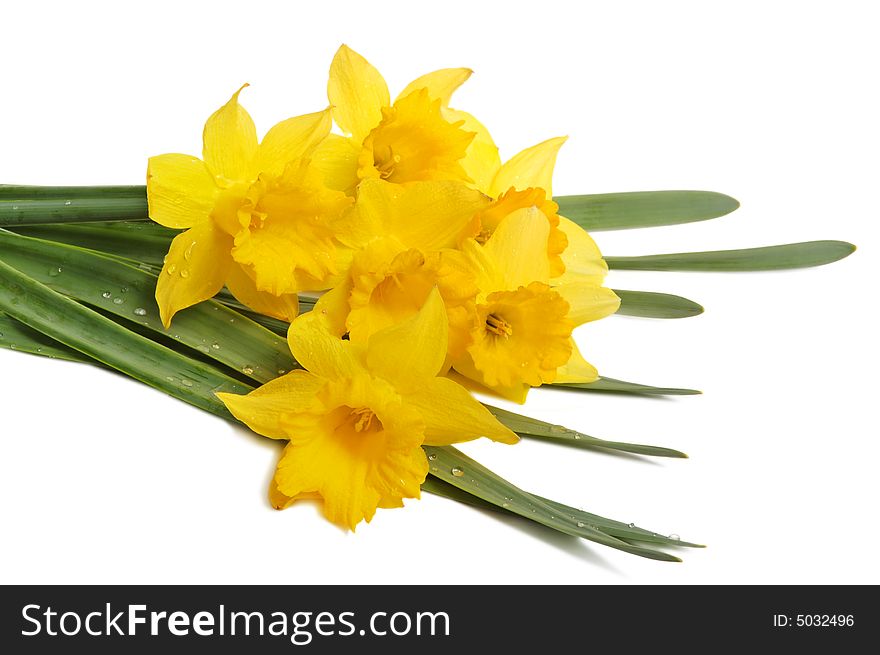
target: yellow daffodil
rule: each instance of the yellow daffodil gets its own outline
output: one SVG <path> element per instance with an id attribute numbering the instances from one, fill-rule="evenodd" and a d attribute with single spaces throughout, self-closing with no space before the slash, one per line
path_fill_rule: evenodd
<path id="1" fill-rule="evenodd" d="M 483 194 L 458 182 L 446 181 L 415 182 L 404 187 L 369 178 L 361 183 L 354 211 L 354 222 L 366 233 L 356 238 L 366 240 L 367 234 L 378 235 L 354 255 L 348 279 L 321 299 L 323 308 L 333 305 L 332 313 L 339 316 L 352 341 L 363 341 L 376 331 L 412 316 L 421 308 L 433 288 L 437 287 L 445 303 L 449 324 L 449 354 L 458 357 L 469 342 L 474 316 L 477 287 L 463 254 L 454 248 L 464 227 L 490 202 Z"/>
<path id="2" fill-rule="evenodd" d="M 607 266 L 596 243 L 585 230 L 567 218 L 558 215 L 558 205 L 552 201 L 552 178 L 559 149 L 566 142 L 566 137 L 555 137 L 525 149 L 504 163 L 485 158 L 479 162 L 482 170 L 474 178 L 484 180 L 477 188 L 493 199 L 492 204 L 476 216 L 463 233 L 465 237 L 472 237 L 484 244 L 507 215 L 524 208 L 535 207 L 547 219 L 550 229 L 546 258 L 550 265 L 550 274 L 553 284 L 577 282 L 593 282 L 600 285 L 607 272 Z"/>
<path id="3" fill-rule="evenodd" d="M 150 218 L 167 227 L 186 230 L 173 240 L 157 285 L 156 296 L 163 322 L 167 328 L 176 312 L 215 295 L 225 285 L 244 304 L 262 313 L 290 321 L 297 315 L 297 291 L 327 289 L 346 271 L 352 253 L 348 245 L 352 232 L 345 216 L 352 199 L 325 187 L 321 176 L 305 159 L 331 130 L 330 110 L 288 119 L 274 126 L 259 143 L 253 121 L 238 101 L 239 89 L 205 124 L 203 159 L 181 154 L 165 154 L 149 159 L 147 186 Z"/>
<path id="4" fill-rule="evenodd" d="M 482 246 L 474 239 L 466 239 L 462 247 L 474 273 L 479 291 L 476 301 L 477 318 L 471 331 L 472 342 L 464 354 L 452 362 L 456 371 L 512 400 L 523 402 L 529 387 L 556 381 L 592 382 L 598 377 L 596 370 L 583 359 L 570 335 L 576 326 L 615 313 L 620 301 L 613 292 L 587 277 L 551 286 L 553 263 L 547 255 L 552 225 L 538 206 L 516 209 L 501 221 L 490 238 Z"/>
<path id="5" fill-rule="evenodd" d="M 404 498 L 418 498 L 429 467 L 422 445 L 447 445 L 484 436 L 505 443 L 516 443 L 517 436 L 501 424 L 462 387 L 447 378 L 437 377 L 446 358 L 447 324 L 443 301 L 434 289 L 420 311 L 402 323 L 377 331 L 363 343 L 344 340 L 334 333 L 329 315 L 319 307 L 293 321 L 288 338 L 294 357 L 306 368 L 282 376 L 245 396 L 217 394 L 233 414 L 258 433 L 271 438 L 289 440 L 278 465 L 269 496 L 279 509 L 300 498 L 319 498 L 326 518 L 353 531 L 361 520 L 370 521 L 378 507 L 400 507 Z"/>
<path id="6" fill-rule="evenodd" d="M 467 68 L 440 69 L 410 82 L 392 104 L 386 82 L 379 72 L 362 56 L 344 45 L 338 50 L 331 64 L 328 88 L 328 95 L 335 121 L 345 136 L 330 135 L 316 151 L 315 158 L 330 187 L 352 193 L 360 180 L 373 178 L 399 184 L 422 180 L 457 180 L 480 185 L 486 181 L 480 175 L 500 163 L 497 150 L 487 130 L 470 114 L 448 107 L 451 95 L 473 73 Z"/>

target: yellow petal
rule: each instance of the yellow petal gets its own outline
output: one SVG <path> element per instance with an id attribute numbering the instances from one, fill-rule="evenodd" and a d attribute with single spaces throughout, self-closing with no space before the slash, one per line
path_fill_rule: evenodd
<path id="1" fill-rule="evenodd" d="M 347 275 L 342 282 L 325 293 L 319 298 L 312 311 L 321 316 L 328 331 L 333 335 L 341 338 L 348 331 L 346 321 L 350 311 L 349 298 L 352 288 L 352 284 L 350 279 Z"/>
<path id="2" fill-rule="evenodd" d="M 497 172 L 490 187 L 489 195 L 496 197 L 510 188 L 521 190 L 531 187 L 545 188 L 548 197 L 552 197 L 552 177 L 558 151 L 568 137 L 556 137 L 543 142 L 522 151 L 505 163 Z"/>
<path id="3" fill-rule="evenodd" d="M 283 172 L 288 163 L 310 154 L 319 143 L 329 134 L 332 123 L 331 112 L 329 108 L 323 111 L 290 118 L 277 124 L 268 131 L 258 148 L 257 171 L 277 176 Z"/>
<path id="4" fill-rule="evenodd" d="M 448 68 L 434 71 L 421 76 L 409 83 L 402 92 L 398 95 L 396 100 L 403 98 L 413 92 L 423 88 L 427 89 L 431 99 L 440 99 L 443 107 L 447 106 L 453 93 L 472 75 L 473 71 L 467 68 Z"/>
<path id="5" fill-rule="evenodd" d="M 553 279 L 553 284 L 563 284 L 571 282 L 592 282 L 596 284 L 601 284 L 608 271 L 607 265 L 603 258 L 599 249 L 592 237 L 582 228 L 572 221 L 560 215 L 558 228 L 567 236 L 568 245 L 561 255 L 562 260 L 565 266 L 565 273 L 561 276 Z"/>
<path id="6" fill-rule="evenodd" d="M 323 378 L 331 380 L 351 377 L 362 368 L 357 358 L 355 344 L 332 334 L 326 318 L 319 312 L 312 311 L 301 315 L 292 322 L 288 332 L 288 342 L 294 358 L 307 370 Z"/>
<path id="7" fill-rule="evenodd" d="M 232 97 L 229 102 L 214 113 L 206 122 L 203 134 L 203 158 L 212 174 L 230 181 L 250 181 L 255 174 L 254 165 L 258 147 L 258 143 L 255 126 L 249 114 L 237 101 L 244 84 Z"/>
<path id="8" fill-rule="evenodd" d="M 507 386 L 498 384 L 491 387 L 484 382 L 482 372 L 477 370 L 469 354 L 465 353 L 462 357 L 455 360 L 453 369 L 448 375 L 451 379 L 466 388 L 479 393 L 488 393 L 519 404 L 525 403 L 528 392 L 531 388 L 528 384 L 518 383 Z"/>
<path id="9" fill-rule="evenodd" d="M 615 313 L 620 305 L 620 299 L 611 289 L 587 283 L 574 283 L 554 287 L 554 290 L 558 293 L 568 302 L 570 307 L 568 317 L 577 325 L 603 318 Z"/>
<path id="10" fill-rule="evenodd" d="M 344 272 L 339 265 L 345 265 L 350 257 L 341 255 L 342 246 L 334 239 L 339 232 L 335 223 L 351 205 L 352 200 L 341 192 L 329 190 L 323 186 L 317 174 L 309 168 L 306 161 L 292 163 L 281 178 L 260 195 L 252 211 L 258 219 L 251 218 L 247 227 L 236 234 L 232 255 L 237 262 L 246 266 L 253 275 L 257 289 L 276 295 L 328 288 L 337 282 L 334 277 Z"/>
<path id="11" fill-rule="evenodd" d="M 361 150 L 360 143 L 351 138 L 330 133 L 311 153 L 311 161 L 313 166 L 321 175 L 326 186 L 331 189 L 344 192 L 348 195 L 354 196 L 359 179 L 358 174 L 358 158 Z"/>
<path id="12" fill-rule="evenodd" d="M 338 50 L 331 64 L 328 86 L 328 97 L 333 109 L 333 115 L 340 128 L 345 132 L 352 135 L 359 143 L 382 119 L 381 109 L 390 105 L 390 98 L 386 82 L 379 72 L 365 59 L 346 45 L 342 45 Z"/>
<path id="13" fill-rule="evenodd" d="M 550 268 L 550 260 L 548 254 L 548 240 L 551 227 L 545 215 L 536 207 L 528 207 L 513 211 L 504 219 L 484 246 L 488 255 L 495 263 L 508 289 L 524 286 L 536 281 L 545 283 L 549 282 Z"/>
<path id="14" fill-rule="evenodd" d="M 210 215 L 214 206 L 215 198 L 219 190 L 203 161 L 191 156 L 180 154 L 165 154 L 149 158 L 147 174 L 147 195 L 150 218 L 166 227 L 177 229 L 188 228 L 207 219 Z"/>
<path id="15" fill-rule="evenodd" d="M 389 385 L 364 374 L 351 379 L 327 384 L 318 395 L 324 410 L 288 414 L 284 420 L 291 439 L 278 466 L 275 478 L 279 492 L 288 497 L 298 497 L 302 494 L 317 493 L 322 497 L 324 514 L 333 522 L 353 530 L 361 520 L 370 521 L 380 503 L 391 507 L 404 497 L 418 497 L 428 469 L 426 457 L 420 446 L 424 436 L 424 422 L 416 409 L 406 406 Z"/>
<path id="16" fill-rule="evenodd" d="M 391 382 L 399 389 L 413 389 L 439 373 L 445 361 L 448 339 L 448 323 L 444 304 L 438 290 L 434 287 L 422 308 L 415 316 L 394 326 L 378 331 L 370 337 L 367 346 L 366 362 L 370 372 Z"/>
<path id="17" fill-rule="evenodd" d="M 257 289 L 254 280 L 240 264 L 233 262 L 227 274 L 226 285 L 235 298 L 248 307 L 255 311 L 284 321 L 291 322 L 297 317 L 299 308 L 298 295 L 294 293 L 277 296 Z"/>
<path id="18" fill-rule="evenodd" d="M 156 296 L 163 325 L 168 328 L 175 313 L 212 297 L 223 287 L 231 262 L 230 251 L 233 239 L 215 227 L 211 221 L 206 221 L 175 237 L 171 244 L 164 266 L 157 283 Z"/>
<path id="19" fill-rule="evenodd" d="M 378 226 L 378 233 L 396 238 L 407 247 L 428 251 L 454 247 L 460 234 L 475 213 L 488 205 L 489 199 L 479 192 L 455 181 L 434 181 L 414 182 L 404 187 L 379 180 L 364 180 L 360 187 L 356 206 L 359 220 Z"/>
<path id="20" fill-rule="evenodd" d="M 485 193 L 489 193 L 492 180 L 501 166 L 499 151 L 487 128 L 472 115 L 464 111 L 444 107 L 442 111 L 444 118 L 452 123 L 461 122 L 461 129 L 476 134 L 469 146 L 465 157 L 459 162 L 466 174 L 473 181 L 474 187 Z"/>
<path id="21" fill-rule="evenodd" d="M 598 372 L 595 367 L 588 363 L 581 354 L 573 338 L 571 342 L 572 348 L 572 352 L 569 360 L 565 365 L 558 368 L 556 378 L 553 382 L 562 383 L 586 383 L 595 382 L 599 377 Z"/>
<path id="22" fill-rule="evenodd" d="M 273 476 L 269 486 L 268 499 L 272 507 L 277 510 L 281 510 L 286 509 L 292 505 L 298 500 L 309 500 L 323 502 L 322 496 L 316 492 L 303 492 L 294 496 L 288 496 L 281 492 L 278 486 L 276 476 Z"/>
<path id="23" fill-rule="evenodd" d="M 288 435 L 281 424 L 281 417 L 287 413 L 307 410 L 315 401 L 315 395 L 325 383 L 325 381 L 303 370 L 295 370 L 261 386 L 247 395 L 239 395 L 227 393 L 216 393 L 217 397 L 223 402 L 231 413 L 255 432 L 264 436 L 275 439 L 289 439 Z"/>
<path id="24" fill-rule="evenodd" d="M 479 290 L 478 300 L 482 301 L 489 294 L 495 291 L 506 290 L 507 286 L 498 264 L 489 254 L 485 248 L 472 239 L 465 239 L 460 246 L 465 258 Z"/>
<path id="25" fill-rule="evenodd" d="M 425 444 L 439 446 L 448 445 L 484 437 L 497 441 L 510 444 L 516 443 L 519 439 L 514 433 L 502 424 L 462 386 L 447 378 L 435 378 L 422 383 L 413 392 L 404 395 L 405 402 L 414 407 L 420 412 L 425 422 Z"/>

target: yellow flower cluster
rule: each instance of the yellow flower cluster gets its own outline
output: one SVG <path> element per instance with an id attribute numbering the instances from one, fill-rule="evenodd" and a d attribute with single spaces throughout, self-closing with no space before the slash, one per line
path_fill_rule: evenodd
<path id="1" fill-rule="evenodd" d="M 262 435 L 289 441 L 277 470 L 270 497 L 278 508 L 298 498 L 320 498 L 327 518 L 351 529 L 382 507 L 400 507 L 403 498 L 416 497 L 429 468 L 421 445 L 445 445 L 482 437 L 513 444 L 517 438 L 478 403 L 460 383 L 523 402 L 529 388 L 554 381 L 595 381 L 596 370 L 582 358 L 571 337 L 574 327 L 616 312 L 620 300 L 602 284 L 607 268 L 596 245 L 586 232 L 559 214 L 550 189 L 556 155 L 565 138 L 548 139 L 502 163 L 490 132 L 472 115 L 448 106 L 453 92 L 472 74 L 468 69 L 442 69 L 412 81 L 392 103 L 385 79 L 363 57 L 343 45 L 332 60 L 328 90 L 330 109 L 281 121 L 259 142 L 252 119 L 238 101 L 239 91 L 205 123 L 203 159 L 173 153 L 150 158 L 147 184 L 150 217 L 166 226 L 185 230 L 174 239 L 157 284 L 156 297 L 166 328 L 178 311 L 212 297 L 225 286 L 242 303 L 260 313 L 290 321 L 289 341 L 292 353 L 305 370 L 292 371 L 246 396 L 221 395 L 232 413 Z M 297 317 L 299 292 L 324 292 L 313 310 Z"/>

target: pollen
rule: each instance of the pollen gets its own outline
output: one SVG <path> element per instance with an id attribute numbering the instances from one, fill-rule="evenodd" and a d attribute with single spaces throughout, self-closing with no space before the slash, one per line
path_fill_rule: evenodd
<path id="1" fill-rule="evenodd" d="M 371 409 L 367 408 L 358 408 L 352 410 L 350 414 L 350 418 L 354 431 L 358 433 L 373 431 L 380 431 L 382 428 L 382 423 Z"/>
<path id="2" fill-rule="evenodd" d="M 485 323 L 487 331 L 506 338 L 512 336 L 513 332 L 512 326 L 502 318 L 494 314 L 489 314 L 486 319 Z"/>

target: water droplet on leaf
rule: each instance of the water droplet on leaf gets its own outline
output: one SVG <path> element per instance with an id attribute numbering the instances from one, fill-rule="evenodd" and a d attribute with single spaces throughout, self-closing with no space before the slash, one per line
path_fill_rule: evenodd
<path id="1" fill-rule="evenodd" d="M 133 314 L 140 316 L 144 316 L 148 313 L 147 312 L 144 308 L 138 307 L 133 310 Z"/>
<path id="2" fill-rule="evenodd" d="M 462 469 L 455 467 L 454 466 L 451 470 L 451 474 L 455 477 L 462 477 L 464 476 L 464 472 Z"/>

